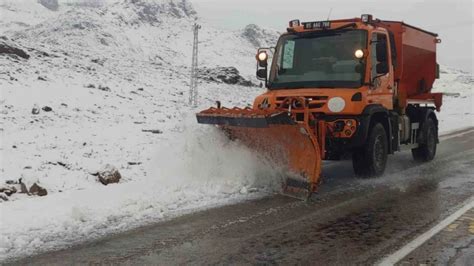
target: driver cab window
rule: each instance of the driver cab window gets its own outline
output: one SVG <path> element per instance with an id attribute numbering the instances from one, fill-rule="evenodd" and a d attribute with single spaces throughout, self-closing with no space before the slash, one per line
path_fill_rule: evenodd
<path id="1" fill-rule="evenodd" d="M 372 78 L 383 75 L 389 72 L 388 55 L 387 43 L 387 39 L 386 34 L 377 33 L 373 33 L 371 43 L 371 60 L 372 64 L 371 73 Z"/>

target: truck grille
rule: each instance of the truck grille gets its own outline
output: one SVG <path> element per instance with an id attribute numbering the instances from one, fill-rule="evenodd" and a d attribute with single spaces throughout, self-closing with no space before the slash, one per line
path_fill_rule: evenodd
<path id="1" fill-rule="evenodd" d="M 302 96 L 305 98 L 309 100 L 309 109 L 319 109 L 323 107 L 326 103 L 328 99 L 328 96 Z M 286 96 L 284 97 L 278 97 L 276 98 L 276 102 L 277 106 L 281 106 L 280 107 L 285 109 L 288 108 L 288 104 L 287 103 L 283 105 L 282 104 L 287 97 Z"/>

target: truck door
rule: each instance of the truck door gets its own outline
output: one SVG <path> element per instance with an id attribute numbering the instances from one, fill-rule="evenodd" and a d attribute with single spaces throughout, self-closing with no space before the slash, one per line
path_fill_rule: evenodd
<path id="1" fill-rule="evenodd" d="M 387 35 L 386 33 L 378 32 L 373 32 L 371 38 L 370 48 L 371 58 L 371 85 L 369 92 L 373 102 L 381 104 L 388 109 L 393 109 L 393 104 L 392 98 L 393 90 L 393 69 L 390 61 L 391 59 L 389 55 L 389 45 Z"/>

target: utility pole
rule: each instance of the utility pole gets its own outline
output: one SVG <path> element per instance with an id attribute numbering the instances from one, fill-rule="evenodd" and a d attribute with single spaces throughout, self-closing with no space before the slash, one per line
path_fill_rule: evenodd
<path id="1" fill-rule="evenodd" d="M 189 105 L 195 107 L 197 107 L 198 101 L 198 79 L 197 81 L 198 73 L 198 32 L 201 27 L 201 26 L 196 23 L 193 26 L 194 37 L 193 48 L 192 62 L 191 73 L 190 92 L 189 95 Z"/>

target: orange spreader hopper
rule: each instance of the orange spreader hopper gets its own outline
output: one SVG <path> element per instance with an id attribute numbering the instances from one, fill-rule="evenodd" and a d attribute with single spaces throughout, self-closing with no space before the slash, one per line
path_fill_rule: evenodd
<path id="1" fill-rule="evenodd" d="M 317 188 L 320 181 L 322 153 L 319 143 L 316 127 L 320 128 L 319 132 L 324 134 L 324 124 L 317 124 L 305 106 L 297 110 L 290 111 L 279 108 L 270 110 L 231 108 L 220 107 L 216 108 L 212 107 L 197 114 L 198 123 L 218 125 L 232 139 L 236 139 L 277 165 L 282 166 L 288 170 L 288 176 L 283 185 L 283 193 L 290 196 L 307 199 Z M 296 120 L 296 113 L 303 114 L 300 122 Z"/>

